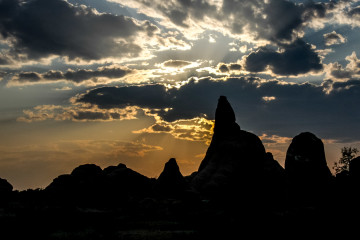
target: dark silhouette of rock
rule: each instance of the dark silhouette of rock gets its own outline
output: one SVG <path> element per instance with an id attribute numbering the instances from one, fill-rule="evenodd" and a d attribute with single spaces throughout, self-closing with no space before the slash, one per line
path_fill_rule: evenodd
<path id="1" fill-rule="evenodd" d="M 66 201 L 70 198 L 74 204 L 81 204 L 85 205 L 98 206 L 104 205 L 108 206 L 117 204 L 138 196 L 144 196 L 150 192 L 152 188 L 153 182 L 148 178 L 128 168 L 124 164 L 120 164 L 117 166 L 110 166 L 102 170 L 99 166 L 92 164 L 85 164 L 74 169 L 71 174 L 62 175 L 54 179 L 53 181 L 46 189 L 55 199 L 59 199 L 62 201 Z"/>
<path id="2" fill-rule="evenodd" d="M 285 171 L 283 167 L 275 160 L 274 159 L 272 153 L 268 152 L 267 152 L 265 157 L 266 159 L 264 162 L 264 172 L 265 176 L 270 177 L 268 178 L 277 177 L 281 178 L 285 177 Z"/>
<path id="3" fill-rule="evenodd" d="M 51 192 L 56 192 L 61 193 L 69 191 L 73 189 L 74 188 L 75 180 L 73 176 L 69 174 L 64 174 L 55 178 L 46 188 L 46 190 L 50 191 Z"/>
<path id="4" fill-rule="evenodd" d="M 352 179 L 360 180 L 360 157 L 358 157 L 354 158 L 354 159 L 350 161 L 349 168 L 349 175 L 350 175 Z"/>
<path id="5" fill-rule="evenodd" d="M 189 189 L 189 187 L 188 183 L 185 179 L 181 173 L 175 158 L 171 158 L 165 165 L 164 169 L 158 178 L 156 182 L 154 191 L 158 194 L 166 196 L 174 196 L 172 197 L 179 196 L 185 193 L 184 192 L 184 191 Z"/>
<path id="6" fill-rule="evenodd" d="M 151 187 L 152 183 L 151 179 L 129 168 L 127 168 L 125 164 L 120 163 L 118 166 L 112 166 L 108 167 L 103 170 L 103 175 L 105 178 L 108 191 L 115 193 L 121 194 L 138 193 L 145 193 L 149 192 Z"/>
<path id="7" fill-rule="evenodd" d="M 88 206 L 89 205 L 101 205 L 103 194 L 104 196 L 104 180 L 101 174 L 103 170 L 98 166 L 94 164 L 85 164 L 77 167 L 69 174 L 60 175 L 60 176 L 54 179 L 52 183 L 47 186 L 45 190 L 49 195 L 50 199 L 56 202 L 63 202 L 63 204 L 78 205 Z"/>
<path id="8" fill-rule="evenodd" d="M 103 191 L 102 191 L 104 187 L 103 180 L 101 173 L 102 173 L 102 169 L 98 166 L 94 164 L 85 164 L 76 168 L 72 171 L 71 176 L 73 176 L 74 180 L 74 185 L 76 193 L 81 199 L 86 198 L 91 198 L 94 200 L 100 196 L 98 195 L 103 193 Z"/>
<path id="9" fill-rule="evenodd" d="M 275 161 L 266 157 L 265 149 L 260 139 L 254 134 L 241 130 L 239 126 L 235 121 L 235 114 L 226 97 L 222 96 L 219 99 L 216 111 L 214 133 L 211 143 L 197 173 L 193 178 L 191 182 L 192 186 L 200 192 L 209 197 L 220 198 L 229 198 L 242 195 L 242 199 L 249 199 L 250 202 L 257 198 L 264 193 L 263 189 L 267 186 L 264 182 L 265 178 L 272 178 L 275 176 L 281 179 L 282 169 L 280 165 Z"/>
<path id="10" fill-rule="evenodd" d="M 343 186 L 343 189 L 346 189 L 347 193 L 346 195 L 347 199 L 345 200 L 350 206 L 349 211 L 353 213 L 353 218 L 356 218 L 360 213 L 360 204 L 359 206 L 360 198 L 360 193 L 359 189 L 360 181 L 360 157 L 356 157 L 350 161 L 349 168 L 349 175 L 348 179 L 347 186 Z"/>
<path id="11" fill-rule="evenodd" d="M 196 171 L 187 176 L 184 176 L 185 180 L 189 183 L 191 182 L 193 178 L 197 175 L 198 172 Z"/>
<path id="12" fill-rule="evenodd" d="M 309 132 L 304 132 L 294 137 L 287 151 L 285 163 L 285 169 L 289 184 L 288 192 L 291 199 L 297 203 L 306 205 L 319 204 L 329 196 L 329 189 L 332 179 L 332 175 L 327 165 L 323 142 L 313 134 Z"/>
<path id="13" fill-rule="evenodd" d="M 267 152 L 265 158 L 263 172 L 263 185 L 262 189 L 264 192 L 264 196 L 266 196 L 268 204 L 274 206 L 280 206 L 280 204 L 286 196 L 285 192 L 286 190 L 286 177 L 285 170 L 273 157 L 272 153 Z"/>
<path id="14" fill-rule="evenodd" d="M 90 179 L 96 177 L 97 177 L 101 174 L 102 170 L 100 167 L 94 164 L 85 164 L 75 168 L 72 172 L 71 175 L 76 178 L 84 180 L 86 179 Z"/>
<path id="15" fill-rule="evenodd" d="M 13 186 L 5 179 L 0 178 L 0 194 L 4 194 L 11 193 L 13 189 Z"/>
<path id="16" fill-rule="evenodd" d="M 226 138 L 237 137 L 240 131 L 240 126 L 236 123 L 236 119 L 235 114 L 230 104 L 225 96 L 220 96 L 215 114 L 215 119 L 214 134 L 218 138 L 222 138 L 222 137 Z"/>

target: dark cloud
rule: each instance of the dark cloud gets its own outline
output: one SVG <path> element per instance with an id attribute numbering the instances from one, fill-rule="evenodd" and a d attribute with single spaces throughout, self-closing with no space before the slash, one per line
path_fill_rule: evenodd
<path id="1" fill-rule="evenodd" d="M 317 3 L 308 1 L 310 2 L 308 2 L 306 3 L 303 11 L 303 17 L 304 21 L 309 21 L 315 18 L 323 18 L 325 17 L 328 10 L 332 10 L 335 8 L 336 4 L 335 2 L 330 2 L 326 3 L 318 2 Z"/>
<path id="2" fill-rule="evenodd" d="M 360 17 L 360 6 L 358 6 L 352 9 L 348 12 L 348 16 L 353 17 Z"/>
<path id="3" fill-rule="evenodd" d="M 140 46 L 133 42 L 135 36 L 140 32 L 144 32 L 150 35 L 155 29 L 150 23 L 138 24 L 132 19 L 127 17 L 108 14 L 99 14 L 92 9 L 80 6 L 74 6 L 63 0 L 30 0 L 26 1 L 16 0 L 2 0 L 0 3 L 0 32 L 2 36 L 12 42 L 12 46 L 11 53 L 16 57 L 17 54 L 26 54 L 29 59 L 36 59 L 56 55 L 69 57 L 70 60 L 78 58 L 89 60 L 97 60 L 106 57 L 122 57 L 126 56 L 131 57 L 137 56 L 142 50 Z"/>
<path id="4" fill-rule="evenodd" d="M 327 33 L 323 35 L 324 37 L 325 44 L 326 46 L 330 46 L 336 44 L 344 43 L 346 40 L 342 35 L 333 31 L 334 32 Z"/>
<path id="5" fill-rule="evenodd" d="M 228 25 L 231 29 L 233 33 L 243 33 L 246 29 L 252 33 L 257 35 L 257 38 L 266 39 L 278 43 L 291 41 L 295 39 L 299 32 L 301 32 L 307 23 L 319 18 L 324 18 L 328 10 L 334 8 L 335 3 L 319 3 L 309 2 L 305 4 L 297 4 L 292 1 L 282 0 L 267 0 L 269 1 L 257 0 L 253 1 L 249 0 L 224 0 L 222 7 L 223 14 L 222 18 L 223 20 L 227 19 Z"/>
<path id="6" fill-rule="evenodd" d="M 19 73 L 18 76 L 20 81 L 33 82 L 37 82 L 41 80 L 41 75 L 37 73 L 33 72 L 22 72 L 24 73 Z"/>
<path id="7" fill-rule="evenodd" d="M 353 73 L 350 71 L 345 70 L 341 68 L 337 69 L 333 69 L 330 73 L 331 75 L 332 76 L 338 79 L 348 79 L 352 77 Z"/>
<path id="8" fill-rule="evenodd" d="M 120 87 L 107 87 L 95 89 L 90 91 L 86 94 L 80 96 L 77 102 L 83 102 L 95 104 L 102 108 L 122 108 L 130 105 L 143 107 L 156 108 L 163 108 L 170 107 L 170 101 L 167 107 L 167 103 L 169 99 L 169 95 L 167 92 L 165 87 L 161 85 L 147 85 L 140 87 L 136 86 Z"/>
<path id="9" fill-rule="evenodd" d="M 0 71 L 0 82 L 2 80 L 5 75 L 6 77 L 6 72 Z"/>
<path id="10" fill-rule="evenodd" d="M 219 63 L 221 64 L 218 64 L 218 70 L 222 73 L 226 73 L 232 71 L 238 71 L 242 69 L 240 68 L 242 68 L 240 64 L 234 63 L 227 64 L 223 63 Z"/>
<path id="11" fill-rule="evenodd" d="M 302 18 L 302 9 L 300 8 L 292 2 L 286 1 L 272 0 L 274 1 L 270 1 L 269 5 L 265 7 L 264 12 L 267 16 L 267 22 L 266 20 L 268 26 L 271 31 L 268 39 L 274 39 L 275 41 L 280 40 L 287 40 L 291 39 L 294 31 L 300 27 L 303 21 Z"/>
<path id="12" fill-rule="evenodd" d="M 134 0 L 137 2 L 154 9 L 159 13 L 166 17 L 173 23 L 181 27 L 187 28 L 192 21 L 198 24 L 208 24 L 207 20 L 210 19 L 219 24 L 219 27 L 224 28 L 235 34 L 241 34 L 245 32 L 249 32 L 258 39 L 266 39 L 276 43 L 283 42 L 288 42 L 294 40 L 297 36 L 309 22 L 321 18 L 325 18 L 329 10 L 333 10 L 338 3 L 333 1 L 326 3 L 317 3 L 310 1 L 301 4 L 286 0 L 227 0 L 219 1 L 187 0 L 178 0 L 165 2 L 161 0 L 147 1 L 149 0 Z"/>
<path id="13" fill-rule="evenodd" d="M 232 63 L 231 63 L 229 67 L 230 70 L 241 70 L 241 68 L 242 68 L 240 64 Z"/>
<path id="14" fill-rule="evenodd" d="M 82 102 L 96 104 L 101 108 L 121 107 L 131 105 L 147 108 L 173 108 L 169 111 L 156 112 L 165 120 L 170 122 L 180 119 L 189 119 L 206 115 L 209 119 L 213 119 L 218 97 L 222 95 L 226 95 L 234 108 L 237 115 L 237 120 L 243 129 L 251 130 L 259 134 L 277 135 L 281 136 L 292 137 L 302 131 L 312 131 L 323 138 L 360 140 L 360 129 L 358 125 L 360 118 L 360 112 L 355 110 L 360 106 L 360 79 L 341 83 L 328 81 L 323 86 L 306 83 L 302 84 L 286 84 L 276 81 L 259 82 L 255 79 L 235 78 L 230 78 L 226 81 L 213 81 L 209 79 L 205 79 L 198 82 L 192 81 L 179 89 L 170 89 L 166 91 L 165 87 L 158 85 L 131 87 L 123 87 L 119 88 L 111 87 L 94 89 L 79 97 L 77 101 Z M 277 100 L 267 102 L 262 100 L 264 96 L 274 96 Z M 332 92 L 325 91 L 332 85 Z"/>
<path id="15" fill-rule="evenodd" d="M 269 67 L 273 73 L 283 75 L 295 75 L 307 73 L 311 71 L 318 71 L 323 68 L 321 62 L 320 58 L 310 45 L 299 39 L 294 42 L 287 45 L 283 45 L 283 51 L 279 52 L 274 50 L 267 47 L 263 47 L 256 51 L 249 54 L 246 58 L 246 70 L 253 72 L 260 72 L 266 70 L 267 67 Z"/>
<path id="16" fill-rule="evenodd" d="M 102 67 L 95 70 L 79 69 L 81 70 L 69 70 L 65 72 L 51 70 L 45 73 L 41 74 L 34 72 L 27 72 L 19 74 L 12 80 L 17 82 L 24 83 L 30 82 L 32 83 L 36 82 L 53 81 L 67 80 L 76 83 L 80 83 L 89 80 L 96 82 L 98 77 L 103 77 L 111 79 L 121 78 L 135 71 L 124 67 L 123 67 L 109 66 L 111 67 Z"/>
<path id="17" fill-rule="evenodd" d="M 184 27 L 189 27 L 185 22 L 190 16 L 195 19 L 200 20 L 204 19 L 204 16 L 208 16 L 214 14 L 216 11 L 216 6 L 212 5 L 206 1 L 200 0 L 178 0 L 171 4 L 168 4 L 165 8 L 162 3 L 157 5 L 158 9 L 164 13 L 174 24 Z M 144 0 L 139 0 L 142 1 Z"/>
<path id="18" fill-rule="evenodd" d="M 182 11 L 177 9 L 173 9 L 175 10 L 172 10 L 168 13 L 166 14 L 173 23 L 180 26 L 184 27 L 188 27 L 188 25 L 184 23 L 188 18 L 188 13 L 186 11 Z"/>
<path id="19" fill-rule="evenodd" d="M 153 131 L 158 132 L 169 132 L 173 129 L 169 126 L 164 126 L 157 124 L 156 124 L 151 127 Z"/>
<path id="20" fill-rule="evenodd" d="M 180 60 L 168 60 L 163 63 L 163 66 L 167 67 L 171 67 L 178 68 L 184 67 L 191 64 L 192 62 Z"/>
<path id="21" fill-rule="evenodd" d="M 227 65 L 225 64 L 220 64 L 220 66 L 218 68 L 221 73 L 224 73 L 229 72 L 229 69 Z"/>
<path id="22" fill-rule="evenodd" d="M 9 57 L 5 55 L 2 55 L 0 51 L 0 66 L 3 65 L 7 65 L 12 63 L 11 59 L 9 59 Z"/>
<path id="23" fill-rule="evenodd" d="M 87 110 L 81 111 L 83 110 L 78 110 L 70 113 L 72 117 L 68 118 L 71 119 L 75 121 L 104 121 L 113 120 L 130 119 L 134 113 L 130 111 L 128 113 L 124 112 L 124 113 L 115 112 L 111 112 L 94 110 Z"/>

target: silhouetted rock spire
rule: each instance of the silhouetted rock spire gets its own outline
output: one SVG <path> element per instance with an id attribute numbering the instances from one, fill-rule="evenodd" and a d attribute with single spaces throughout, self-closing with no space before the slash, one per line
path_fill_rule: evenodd
<path id="1" fill-rule="evenodd" d="M 159 182 L 165 182 L 172 181 L 179 182 L 183 181 L 183 177 L 180 171 L 175 158 L 171 158 L 165 165 L 163 172 L 160 175 L 158 179 Z"/>
<path id="2" fill-rule="evenodd" d="M 240 126 L 236 123 L 236 119 L 235 114 L 230 104 L 225 96 L 220 96 L 215 114 L 215 116 L 214 136 L 216 135 L 217 138 L 223 138 L 221 137 L 230 138 L 238 135 L 240 130 Z"/>
<path id="3" fill-rule="evenodd" d="M 221 131 L 222 129 L 223 128 L 234 125 L 234 124 L 236 120 L 235 114 L 230 104 L 225 96 L 220 96 L 215 114 L 215 120 L 216 124 L 215 127 L 215 131 Z"/>
<path id="4" fill-rule="evenodd" d="M 175 158 L 171 158 L 165 165 L 163 172 L 160 175 L 156 182 L 155 188 L 155 192 L 159 194 L 170 196 L 175 196 L 181 194 L 187 189 L 188 189 L 188 184 L 183 176 L 180 171 Z"/>
<path id="5" fill-rule="evenodd" d="M 214 154 L 211 153 L 217 149 L 219 144 L 222 145 L 224 140 L 239 140 L 240 134 L 240 126 L 236 122 L 235 114 L 230 104 L 225 96 L 220 96 L 216 110 L 215 117 L 215 121 L 214 132 L 211 143 L 207 151 L 206 155 L 204 159 L 200 164 L 199 171 L 203 170 L 208 163 L 210 158 Z"/>
<path id="6" fill-rule="evenodd" d="M 272 159 L 267 160 L 265 149 L 260 139 L 254 134 L 241 130 L 239 126 L 235 121 L 235 115 L 231 106 L 225 96 L 220 96 L 216 110 L 214 134 L 212 140 L 205 157 L 200 166 L 198 172 L 191 181 L 193 187 L 203 194 L 213 197 L 223 197 L 224 199 L 230 195 L 234 196 L 240 194 L 246 196 L 249 200 L 257 197 L 252 193 L 260 192 L 259 188 L 265 187 L 263 181 L 266 172 L 271 179 L 275 175 L 280 174 L 282 168 L 277 162 Z"/>

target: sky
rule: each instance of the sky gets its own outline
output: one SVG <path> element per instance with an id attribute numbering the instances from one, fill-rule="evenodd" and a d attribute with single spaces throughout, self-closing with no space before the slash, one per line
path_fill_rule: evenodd
<path id="1" fill-rule="evenodd" d="M 183 175 L 188 175 L 197 170 L 211 140 L 215 112 L 218 96 L 225 95 L 233 107 L 241 129 L 254 133 L 261 138 L 267 151 L 272 153 L 278 162 L 284 166 L 286 151 L 293 137 L 302 132 L 310 131 L 323 140 L 329 168 L 339 159 L 342 146 L 360 147 L 360 30 L 360 0 L 320 1 L 260 0 L 6 0 L 0 0 L 0 177 L 6 179 L 17 189 L 44 188 L 58 175 L 70 173 L 72 169 L 82 164 L 91 163 L 104 167 L 121 163 L 149 177 L 158 177 L 169 158 L 176 157 Z"/>

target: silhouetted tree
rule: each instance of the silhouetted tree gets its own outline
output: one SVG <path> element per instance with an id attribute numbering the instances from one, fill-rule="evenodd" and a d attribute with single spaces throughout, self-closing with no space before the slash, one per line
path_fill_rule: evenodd
<path id="1" fill-rule="evenodd" d="M 355 158 L 356 154 L 360 151 L 356 148 L 352 147 L 343 147 L 341 150 L 342 156 L 339 161 L 334 163 L 333 169 L 335 170 L 336 174 L 338 174 L 344 171 L 349 171 L 349 167 L 351 160 Z"/>

